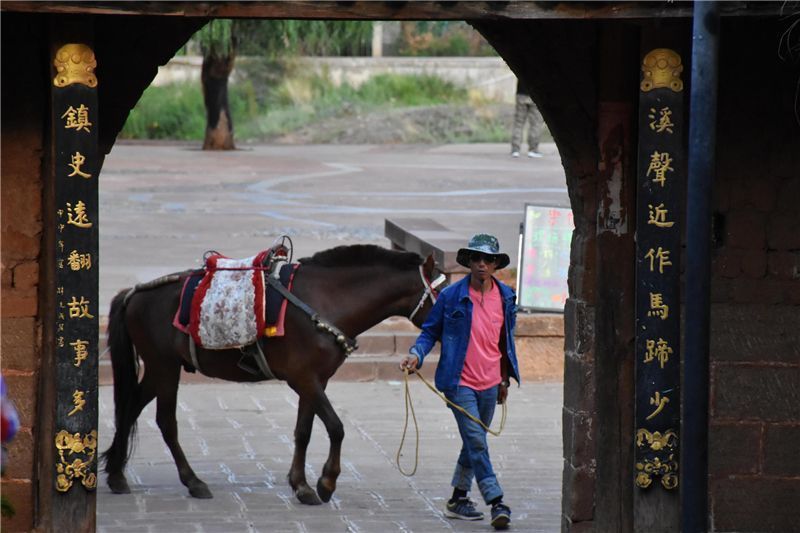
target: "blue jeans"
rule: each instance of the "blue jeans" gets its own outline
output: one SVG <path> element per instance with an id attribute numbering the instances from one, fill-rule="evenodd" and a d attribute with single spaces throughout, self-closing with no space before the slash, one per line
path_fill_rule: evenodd
<path id="1" fill-rule="evenodd" d="M 478 486 L 484 500 L 487 504 L 494 499 L 503 496 L 503 491 L 499 485 L 490 460 L 487 439 L 487 432 L 479 425 L 460 412 L 451 407 L 456 419 L 462 442 L 462 448 L 455 469 L 451 485 L 455 488 L 466 491 L 471 489 L 473 477 L 477 480 Z M 476 418 L 480 419 L 486 426 L 490 426 L 493 417 L 498 395 L 498 386 L 482 391 L 477 391 L 468 387 L 458 386 L 455 390 L 449 391 L 446 395 L 449 400 L 459 405 Z"/>

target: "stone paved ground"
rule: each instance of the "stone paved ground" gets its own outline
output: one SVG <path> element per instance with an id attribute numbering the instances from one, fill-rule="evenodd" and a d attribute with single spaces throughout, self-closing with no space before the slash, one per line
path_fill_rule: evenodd
<path id="1" fill-rule="evenodd" d="M 204 251 L 213 248 L 234 257 L 244 257 L 268 246 L 282 231 L 293 235 L 297 258 L 337 244 L 368 243 L 387 245 L 382 228 L 386 217 L 429 217 L 466 236 L 481 230 L 496 233 L 513 260 L 525 202 L 568 206 L 564 174 L 554 144 L 543 144 L 544 159 L 510 159 L 507 144 L 444 145 L 278 146 L 258 145 L 227 153 L 207 153 L 188 145 L 118 143 L 106 159 L 101 180 L 100 289 L 102 315 L 116 290 L 197 264 Z M 138 447 L 129 468 L 132 495 L 111 495 L 102 475 L 98 492 L 98 532 L 283 532 L 490 531 L 488 522 L 451 522 L 441 515 L 459 443 L 451 412 L 421 384 L 412 383 L 421 431 L 420 469 L 414 478 L 404 478 L 393 464 L 402 429 L 403 400 L 401 383 L 388 381 L 356 382 L 338 381 L 329 385 L 330 398 L 344 422 L 343 471 L 332 503 L 316 507 L 298 505 L 285 481 L 292 455 L 297 396 L 283 384 L 243 385 L 204 382 L 181 387 L 179 417 L 181 441 L 193 466 L 215 494 L 213 501 L 189 498 L 154 422 L 154 404 L 143 413 Z M 562 384 L 529 383 L 512 391 L 508 427 L 501 438 L 490 437 L 493 458 L 513 510 L 515 531 L 554 532 L 559 530 L 562 459 L 561 430 Z M 322 424 L 317 421 L 309 450 L 307 474 L 313 486 L 326 457 L 328 441 Z M 107 447 L 113 434 L 112 388 L 100 387 L 100 448 Z M 413 460 L 413 446 L 407 445 L 404 465 Z"/>
<path id="2" fill-rule="evenodd" d="M 460 442 L 451 412 L 421 383 L 412 379 L 412 392 L 421 433 L 419 470 L 413 478 L 402 477 L 394 464 L 404 416 L 403 389 L 401 381 L 332 382 L 327 391 L 345 426 L 341 477 L 332 502 L 315 507 L 301 506 L 294 498 L 285 478 L 291 462 L 297 397 L 285 384 L 240 385 L 222 383 L 185 385 L 180 389 L 178 418 L 182 445 L 194 469 L 216 495 L 212 500 L 193 500 L 179 481 L 174 464 L 154 422 L 154 403 L 145 410 L 139 424 L 140 441 L 127 471 L 133 494 L 111 495 L 101 474 L 98 492 L 98 532 L 269 532 L 370 532 L 491 531 L 488 520 L 477 522 L 450 521 L 441 512 L 450 491 L 449 482 Z M 489 437 L 493 460 L 513 513 L 513 530 L 529 532 L 557 532 L 560 528 L 562 452 L 561 421 L 562 383 L 527 383 L 511 390 L 507 427 L 500 438 Z M 320 420 L 315 421 L 306 472 L 313 487 L 327 455 L 328 440 Z M 105 450 L 113 434 L 113 389 L 101 386 L 100 415 L 100 445 Z M 404 452 L 404 467 L 410 470 L 414 456 L 412 432 Z"/>
<path id="3" fill-rule="evenodd" d="M 293 237 L 296 259 L 333 246 L 361 243 L 389 246 L 384 231 L 385 218 L 417 217 L 434 219 L 466 239 L 476 232 L 493 232 L 516 266 L 519 227 L 526 203 L 551 206 L 569 206 L 564 172 L 554 143 L 542 143 L 543 159 L 510 158 L 507 144 L 416 145 L 306 145 L 298 146 L 254 145 L 230 152 L 203 152 L 193 145 L 117 143 L 106 159 L 100 182 L 100 315 L 107 314 L 110 300 L 118 290 L 170 273 L 200 266 L 203 253 L 211 248 L 231 257 L 248 257 L 266 248 L 283 232 Z"/>

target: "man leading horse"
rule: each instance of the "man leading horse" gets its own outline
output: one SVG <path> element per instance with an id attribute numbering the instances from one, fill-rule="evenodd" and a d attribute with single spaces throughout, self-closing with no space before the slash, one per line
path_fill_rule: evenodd
<path id="1" fill-rule="evenodd" d="M 490 426 L 496 404 L 503 404 L 508 398 L 509 379 L 514 378 L 519 384 L 519 373 L 514 342 L 516 311 L 514 290 L 494 277 L 494 273 L 510 264 L 509 255 L 500 252 L 498 238 L 487 234 L 477 234 L 457 254 L 457 262 L 471 270 L 468 276 L 443 290 L 422 326 L 422 331 L 401 365 L 401 369 L 417 370 L 437 341 L 441 342 L 441 352 L 436 372 L 435 386 L 452 402 L 460 406 L 486 427 Z M 463 443 L 451 482 L 453 493 L 445 508 L 446 517 L 467 520 L 481 520 L 484 516 L 467 496 L 474 478 L 486 504 L 491 505 L 491 524 L 496 529 L 506 529 L 510 524 L 511 510 L 503 501 L 503 492 L 491 465 L 485 428 L 463 413 L 452 407 Z"/>

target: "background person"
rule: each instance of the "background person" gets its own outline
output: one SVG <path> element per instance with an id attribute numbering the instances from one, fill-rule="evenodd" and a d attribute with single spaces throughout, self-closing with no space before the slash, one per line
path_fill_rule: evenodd
<path id="1" fill-rule="evenodd" d="M 416 370 L 437 341 L 441 341 L 441 352 L 435 378 L 436 387 L 451 401 L 460 406 L 488 427 L 491 423 L 496 405 L 506 402 L 510 376 L 520 382 L 514 343 L 516 311 L 514 290 L 493 277 L 494 272 L 509 265 L 509 255 L 499 252 L 498 238 L 487 234 L 477 234 L 457 254 L 457 262 L 471 270 L 468 276 L 443 290 L 429 314 L 409 355 L 401 362 L 401 369 Z M 445 517 L 479 521 L 483 516 L 468 497 L 474 477 L 486 504 L 491 505 L 492 525 L 497 529 L 506 529 L 510 523 L 511 511 L 503 501 L 503 493 L 493 469 L 489 454 L 486 430 L 474 421 L 451 407 L 456 419 L 462 441 L 462 446 L 451 483 L 454 491 L 446 506 Z"/>
<path id="2" fill-rule="evenodd" d="M 542 154 L 538 151 L 544 123 L 543 118 L 536 105 L 530 96 L 529 92 L 522 81 L 518 79 L 517 84 L 514 119 L 511 143 L 511 157 L 519 157 L 525 122 L 528 121 L 528 135 L 527 139 L 529 148 L 528 157 L 535 158 L 541 158 Z"/>

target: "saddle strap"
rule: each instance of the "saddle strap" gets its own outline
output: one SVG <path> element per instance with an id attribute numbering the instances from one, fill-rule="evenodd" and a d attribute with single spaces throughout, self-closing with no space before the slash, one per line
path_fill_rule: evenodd
<path id="1" fill-rule="evenodd" d="M 259 342 L 257 341 L 254 343 L 240 348 L 240 350 L 244 356 L 248 355 L 254 359 L 259 369 L 265 378 L 265 379 L 270 380 L 277 379 L 273 372 L 271 370 Z"/>
<path id="2" fill-rule="evenodd" d="M 323 319 L 310 307 L 285 288 L 280 281 L 272 276 L 266 276 L 267 282 L 271 286 L 290 302 L 308 315 L 315 324 L 318 330 L 326 331 L 335 337 L 336 341 L 345 352 L 345 356 L 349 356 L 358 346 L 355 340 L 348 337 L 340 330 L 336 327 Z"/>

